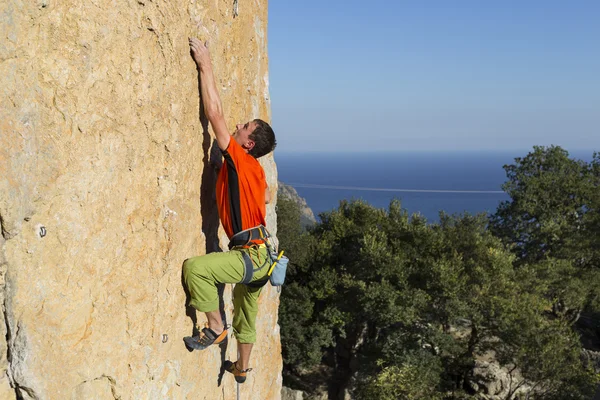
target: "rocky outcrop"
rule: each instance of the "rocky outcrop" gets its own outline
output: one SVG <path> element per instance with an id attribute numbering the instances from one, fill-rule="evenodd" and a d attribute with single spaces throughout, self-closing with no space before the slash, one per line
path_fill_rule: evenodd
<path id="1" fill-rule="evenodd" d="M 303 392 L 299 390 L 295 390 L 284 386 L 282 389 L 281 400 L 304 400 L 304 392 Z"/>
<path id="2" fill-rule="evenodd" d="M 184 259 L 226 246 L 226 237 L 219 225 L 213 194 L 215 173 L 209 162 L 211 140 L 199 108 L 198 76 L 186 42 L 189 35 L 208 40 L 229 126 L 258 116 L 268 120 L 267 1 L 246 2 L 210 1 L 169 2 L 164 0 L 96 1 L 4 0 L 0 5 L 0 205 L 0 297 L 4 312 L 0 329 L 0 389 L 1 399 L 231 399 L 237 389 L 231 376 L 223 376 L 221 361 L 236 358 L 236 344 L 189 353 L 180 339 L 191 333 L 195 314 L 186 308 L 186 296 L 180 278 Z M 253 355 L 253 371 L 241 389 L 242 398 L 278 399 L 281 391 L 281 359 L 277 320 L 278 294 L 268 286 L 261 297 L 258 325 L 259 340 Z M 277 183 L 273 157 L 262 159 L 270 186 Z M 223 311 L 231 322 L 231 285 L 224 289 Z M 268 226 L 275 232 L 275 203 L 268 206 Z"/>
<path id="3" fill-rule="evenodd" d="M 497 361 L 493 360 L 476 360 L 473 370 L 473 375 L 472 380 L 468 383 L 473 391 L 477 392 L 476 398 L 484 400 L 493 400 L 516 399 L 526 395 L 532 391 L 532 387 L 522 377 L 519 370 L 515 369 L 511 370 L 502 366 Z"/>
<path id="4" fill-rule="evenodd" d="M 304 392 L 300 390 L 295 390 L 284 386 L 282 389 L 282 395 L 281 400 L 327 400 L 330 398 L 326 392 L 318 392 L 311 394 Z"/>
<path id="5" fill-rule="evenodd" d="M 301 219 L 300 223 L 305 227 L 313 226 L 316 222 L 316 219 L 312 210 L 307 204 L 305 199 L 299 196 L 297 192 L 294 187 L 285 184 L 281 182 L 278 182 L 278 196 L 286 197 L 294 202 L 299 205 L 301 213 Z"/>

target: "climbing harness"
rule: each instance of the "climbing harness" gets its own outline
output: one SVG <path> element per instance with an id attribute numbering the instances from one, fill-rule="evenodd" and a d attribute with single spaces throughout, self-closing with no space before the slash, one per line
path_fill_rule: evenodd
<path id="1" fill-rule="evenodd" d="M 272 237 L 271 236 L 263 225 L 259 225 L 259 226 L 244 230 L 239 232 L 235 234 L 230 238 L 229 247 L 230 250 L 234 248 L 246 248 L 251 247 L 252 243 L 256 244 L 259 242 L 266 243 L 268 238 Z"/>
<path id="2" fill-rule="evenodd" d="M 251 287 L 258 288 L 262 287 L 269 281 L 274 286 L 281 286 L 284 282 L 287 268 L 288 258 L 283 255 L 283 250 L 278 254 L 274 246 L 271 242 L 272 237 L 264 225 L 259 226 L 241 231 L 231 237 L 229 247 L 231 249 L 240 249 L 245 266 L 244 275 L 241 283 Z M 268 256 L 262 265 L 256 269 L 251 258 L 246 249 L 259 247 L 266 246 Z M 264 278 L 255 282 L 251 282 L 254 274 L 267 266 L 271 266 Z"/>

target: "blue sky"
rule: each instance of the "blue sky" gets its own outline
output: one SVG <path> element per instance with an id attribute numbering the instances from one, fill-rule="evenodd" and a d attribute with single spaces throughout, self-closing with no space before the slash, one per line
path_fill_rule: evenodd
<path id="1" fill-rule="evenodd" d="M 321 151 L 515 150 L 528 150 L 534 145 L 560 145 L 569 150 L 600 150 L 600 1 L 492 1 L 458 0 L 454 1 L 312 0 L 270 0 L 268 29 L 270 86 L 273 125 L 281 151 Z"/>

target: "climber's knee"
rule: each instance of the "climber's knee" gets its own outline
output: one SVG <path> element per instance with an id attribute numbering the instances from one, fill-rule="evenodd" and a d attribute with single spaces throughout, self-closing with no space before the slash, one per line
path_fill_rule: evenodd
<path id="1" fill-rule="evenodd" d="M 183 268 L 184 280 L 187 282 L 191 275 L 201 277 L 206 276 L 206 269 L 203 261 L 201 256 L 190 258 L 185 260 L 183 264 Z"/>
<path id="2" fill-rule="evenodd" d="M 185 260 L 183 264 L 183 273 L 185 285 L 187 286 L 190 296 L 189 305 L 199 311 L 206 312 L 213 311 L 218 309 L 218 298 L 217 289 L 213 278 L 211 278 L 206 258 L 205 256 L 199 256 Z"/>

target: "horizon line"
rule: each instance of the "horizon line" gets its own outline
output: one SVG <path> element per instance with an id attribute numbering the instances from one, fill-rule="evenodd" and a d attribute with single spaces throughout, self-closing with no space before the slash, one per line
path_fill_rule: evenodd
<path id="1" fill-rule="evenodd" d="M 293 187 L 304 188 L 326 189 L 341 190 L 351 190 L 372 191 L 395 192 L 425 193 L 452 193 L 475 194 L 507 194 L 503 191 L 479 190 L 454 190 L 432 189 L 408 189 L 386 188 L 376 188 L 364 187 L 346 186 L 324 185 L 315 184 L 293 183 L 285 183 L 285 184 Z"/>
<path id="2" fill-rule="evenodd" d="M 339 154 L 356 153 L 361 153 L 366 154 L 371 153 L 437 153 L 441 152 L 448 153 L 474 153 L 478 152 L 485 153 L 508 153 L 525 152 L 529 153 L 533 151 L 533 148 L 523 149 L 493 149 L 489 148 L 475 149 L 378 149 L 346 149 L 342 150 L 333 148 L 331 149 L 294 149 L 285 148 L 281 149 L 276 149 L 273 154 L 288 154 L 293 153 L 297 154 L 316 153 L 335 153 Z M 558 146 L 570 153 L 575 153 L 589 152 L 592 154 L 595 152 L 600 152 L 600 150 L 593 150 L 581 148 L 576 148 L 570 149 L 560 146 Z M 540 146 L 543 147 L 551 147 L 549 146 Z"/>

